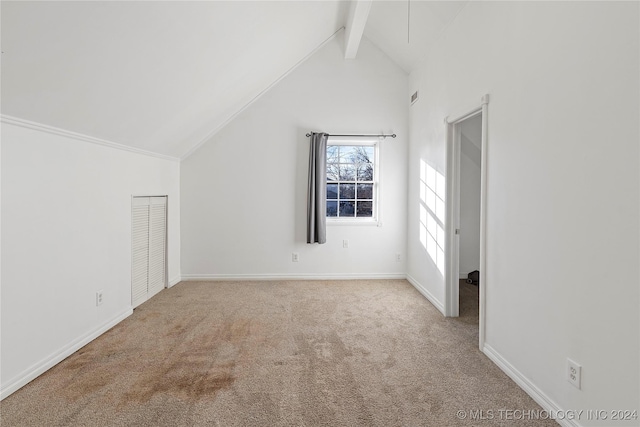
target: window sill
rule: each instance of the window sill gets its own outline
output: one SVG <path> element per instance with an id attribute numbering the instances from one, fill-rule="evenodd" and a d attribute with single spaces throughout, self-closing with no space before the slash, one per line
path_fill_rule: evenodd
<path id="1" fill-rule="evenodd" d="M 375 219 L 337 219 L 327 218 L 326 222 L 327 226 L 372 226 L 381 227 L 383 223 Z"/>

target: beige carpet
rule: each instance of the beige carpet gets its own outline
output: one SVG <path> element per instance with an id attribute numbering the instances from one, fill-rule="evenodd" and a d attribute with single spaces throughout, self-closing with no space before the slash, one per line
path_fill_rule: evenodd
<path id="1" fill-rule="evenodd" d="M 462 285 L 461 319 L 446 319 L 405 280 L 374 281 L 202 282 L 179 283 L 136 309 L 133 315 L 0 403 L 1 426 L 387 426 L 455 426 L 460 425 L 555 426 L 554 421 L 500 420 L 499 410 L 541 409 L 516 385 L 477 349 L 477 287 Z M 493 419 L 475 420 L 458 418 L 457 412 L 472 410 L 494 411 Z"/>

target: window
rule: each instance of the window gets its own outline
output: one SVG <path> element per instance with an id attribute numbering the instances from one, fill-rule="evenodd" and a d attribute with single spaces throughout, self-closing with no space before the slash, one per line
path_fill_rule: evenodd
<path id="1" fill-rule="evenodd" d="M 377 188 L 377 142 L 367 141 L 363 143 L 356 143 L 352 141 L 342 143 L 329 140 L 327 147 L 327 217 L 337 219 L 362 220 L 375 220 L 376 216 Z"/>

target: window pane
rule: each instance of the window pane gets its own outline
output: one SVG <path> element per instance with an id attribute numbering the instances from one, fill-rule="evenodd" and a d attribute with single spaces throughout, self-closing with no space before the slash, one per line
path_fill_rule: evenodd
<path id="1" fill-rule="evenodd" d="M 358 166 L 357 179 L 360 181 L 373 181 L 373 166 L 370 162 L 365 164 L 361 164 Z"/>
<path id="2" fill-rule="evenodd" d="M 363 202 L 359 201 L 358 200 L 357 207 L 357 217 L 372 217 L 372 202 L 368 201 Z"/>
<path id="3" fill-rule="evenodd" d="M 337 215 L 337 201 L 327 201 L 327 217 L 336 217 Z"/>
<path id="4" fill-rule="evenodd" d="M 339 165 L 337 164 L 329 164 L 328 162 L 327 167 L 327 181 L 338 181 L 339 179 Z"/>
<path id="5" fill-rule="evenodd" d="M 338 146 L 327 146 L 327 163 L 338 163 L 339 155 L 339 153 Z"/>
<path id="6" fill-rule="evenodd" d="M 356 151 L 357 147 L 351 146 L 340 146 L 340 162 L 345 163 L 354 163 L 355 161 L 356 155 Z"/>
<path id="7" fill-rule="evenodd" d="M 357 187 L 357 198 L 360 199 L 373 199 L 373 184 L 358 184 Z"/>
<path id="8" fill-rule="evenodd" d="M 355 185 L 353 184 L 340 184 L 340 199 L 354 199 L 355 197 Z"/>
<path id="9" fill-rule="evenodd" d="M 370 146 L 360 146 L 358 151 L 359 157 L 359 162 L 364 163 L 373 163 L 374 161 L 374 147 Z"/>
<path id="10" fill-rule="evenodd" d="M 343 157 L 343 161 L 355 163 L 372 163 L 374 159 L 373 154 L 374 147 L 362 146 L 352 146 L 347 156 Z"/>
<path id="11" fill-rule="evenodd" d="M 355 213 L 355 202 L 353 201 L 340 201 L 340 216 L 343 217 L 353 217 Z"/>
<path id="12" fill-rule="evenodd" d="M 327 187 L 326 191 L 326 195 L 327 199 L 337 199 L 338 197 L 338 185 L 336 184 L 328 184 Z"/>
<path id="13" fill-rule="evenodd" d="M 350 181 L 354 181 L 355 179 L 355 165 L 351 164 L 340 164 L 339 167 L 339 175 L 340 180 Z"/>

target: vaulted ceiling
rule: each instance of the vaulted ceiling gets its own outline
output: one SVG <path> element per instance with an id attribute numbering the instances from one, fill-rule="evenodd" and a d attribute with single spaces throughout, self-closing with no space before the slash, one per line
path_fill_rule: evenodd
<path id="1" fill-rule="evenodd" d="M 117 2 L 1 1 L 2 81 L 1 104 L 2 114 L 173 157 L 183 157 L 220 129 L 242 109 L 342 28 L 350 26 L 350 1 L 229 1 Z M 408 73 L 423 56 L 424 50 L 456 16 L 466 2 L 441 2 L 410 0 L 411 14 L 408 22 L 409 1 L 373 1 L 366 19 L 364 34 Z M 407 23 L 411 28 L 407 44 Z"/>
<path id="2" fill-rule="evenodd" d="M 455 18 L 469 1 L 431 1 L 409 0 L 399 0 L 395 1 L 374 1 L 368 19 L 364 35 L 372 41 L 409 74 L 423 57 L 426 46 L 436 41 L 442 32 Z"/>

